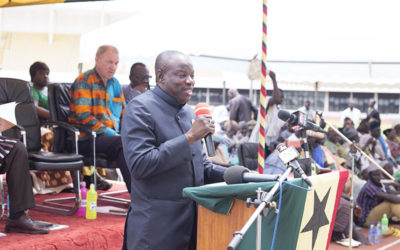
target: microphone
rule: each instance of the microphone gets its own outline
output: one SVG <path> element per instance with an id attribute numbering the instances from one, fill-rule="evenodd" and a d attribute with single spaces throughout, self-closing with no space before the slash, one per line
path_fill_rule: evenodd
<path id="1" fill-rule="evenodd" d="M 279 157 L 285 165 L 286 164 L 287 164 L 293 168 L 300 176 L 306 183 L 309 187 L 313 187 L 311 182 L 304 172 L 299 163 L 296 159 L 299 155 L 298 151 L 293 147 L 287 148 L 285 144 L 284 143 L 280 143 L 279 145 L 278 143 L 277 149 L 280 154 L 279 153 Z"/>
<path id="2" fill-rule="evenodd" d="M 256 174 L 254 173 L 249 173 L 249 169 L 242 166 L 235 165 L 226 169 L 226 170 L 224 174 L 224 179 L 227 184 L 238 184 L 250 182 L 265 182 L 276 181 L 278 180 L 280 176 L 278 175 Z"/>
<path id="3" fill-rule="evenodd" d="M 215 156 L 216 153 L 211 133 L 209 133 L 204 138 L 208 156 Z M 210 108 L 209 110 L 209 105 L 206 103 L 198 103 L 195 107 L 195 113 L 196 117 L 200 115 L 211 115 Z"/>
<path id="4" fill-rule="evenodd" d="M 298 125 L 303 127 L 306 129 L 317 130 L 315 131 L 321 132 L 325 132 L 323 129 L 314 123 L 310 121 L 306 120 L 306 125 L 299 123 L 299 117 L 294 114 L 291 114 L 287 111 L 283 110 L 279 110 L 278 113 L 278 117 L 282 120 L 291 124 Z"/>
<path id="5" fill-rule="evenodd" d="M 325 138 L 325 134 L 320 132 L 316 132 L 312 130 L 306 130 L 306 135 L 317 139 L 324 140 Z"/>

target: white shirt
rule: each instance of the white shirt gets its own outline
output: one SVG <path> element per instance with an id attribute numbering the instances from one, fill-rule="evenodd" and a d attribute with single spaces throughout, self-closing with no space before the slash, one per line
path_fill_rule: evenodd
<path id="1" fill-rule="evenodd" d="M 352 120 L 356 128 L 358 125 L 361 117 L 361 113 L 359 109 L 355 108 L 354 107 L 352 111 L 350 108 L 348 108 L 343 111 L 342 111 L 340 119 L 341 123 L 342 127 L 343 126 L 345 117 L 350 117 L 348 118 L 352 119 Z"/>
<path id="2" fill-rule="evenodd" d="M 298 110 L 306 114 L 307 115 L 307 119 L 313 121 L 317 120 L 316 119 L 316 111 L 315 111 L 310 108 L 307 110 L 308 109 L 304 106 L 298 109 Z"/>

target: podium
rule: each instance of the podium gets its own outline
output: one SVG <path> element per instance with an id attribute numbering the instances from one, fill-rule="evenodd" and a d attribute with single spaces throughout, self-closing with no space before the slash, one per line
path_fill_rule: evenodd
<path id="1" fill-rule="evenodd" d="M 261 218 L 261 241 L 262 249 L 270 249 L 272 245 L 277 249 L 328 249 L 338 206 L 345 182 L 349 172 L 345 170 L 309 177 L 314 186 L 310 189 L 301 179 L 294 179 L 282 184 L 282 190 L 274 194 L 272 200 L 277 202 L 278 207 L 281 202 L 282 204 L 278 215 L 270 208 L 267 216 Z M 234 184 L 230 185 L 209 185 L 198 187 L 190 187 L 183 189 L 183 197 L 192 199 L 198 203 L 197 250 L 226 249 L 233 238 L 233 233 L 242 229 L 255 210 L 254 206 L 247 208 L 245 202 L 246 198 L 256 198 L 256 189 L 260 188 L 265 191 L 269 191 L 276 182 L 264 182 L 260 183 Z M 237 250 L 256 249 L 256 222 L 254 222 L 242 239 Z"/>
<path id="2" fill-rule="evenodd" d="M 198 211 L 197 243 L 197 250 L 224 249 L 226 249 L 229 243 L 232 240 L 234 231 L 239 231 L 249 218 L 255 210 L 255 207 L 247 208 L 246 203 L 243 201 L 235 199 L 229 215 L 222 214 L 214 212 L 200 205 L 199 204 Z"/>

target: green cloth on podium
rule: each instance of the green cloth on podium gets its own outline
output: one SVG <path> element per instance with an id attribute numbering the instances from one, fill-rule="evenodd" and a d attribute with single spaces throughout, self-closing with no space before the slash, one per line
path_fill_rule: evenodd
<path id="1" fill-rule="evenodd" d="M 264 191 L 269 191 L 277 182 L 261 182 L 259 183 L 235 184 L 227 185 L 223 184 L 219 185 L 208 185 L 197 187 L 191 187 L 183 189 L 183 197 L 189 198 L 197 202 L 198 204 L 211 210 L 214 212 L 225 214 L 229 214 L 232 205 L 235 198 L 241 200 L 246 201 L 247 198 L 256 198 L 257 194 L 256 192 L 259 187 Z M 300 179 L 293 179 L 288 183 L 306 188 L 306 184 Z M 277 201 L 279 194 L 279 188 L 273 197 L 273 201 Z M 288 188 L 294 188 L 283 184 L 283 196 Z"/>
<path id="2" fill-rule="evenodd" d="M 259 183 L 235 184 L 227 185 L 223 184 L 219 185 L 208 185 L 197 187 L 185 188 L 183 191 L 183 196 L 194 200 L 200 205 L 218 213 L 225 214 L 229 214 L 231 208 L 235 199 L 246 201 L 247 198 L 257 198 L 256 192 L 259 187 L 265 191 L 269 191 L 277 182 L 261 182 Z M 282 183 L 282 194 L 283 200 L 281 210 L 281 220 L 290 214 L 294 214 L 294 220 L 290 221 L 290 227 L 284 228 L 290 231 L 283 234 L 296 234 L 297 229 L 300 225 L 304 207 L 304 203 L 298 202 L 298 198 L 304 201 L 307 191 Z M 266 217 L 262 217 L 262 241 L 263 249 L 269 249 L 271 244 L 276 218 L 276 214 L 273 207 Z M 256 224 L 254 222 L 243 237 L 237 249 L 238 250 L 256 249 Z M 296 241 L 287 240 L 283 241 L 278 240 L 275 244 L 275 249 L 294 249 L 293 245 Z M 306 188 L 308 186 L 300 179 L 293 179 L 288 183 Z M 271 200 L 279 204 L 279 187 Z M 293 241 L 293 244 L 286 244 Z M 239 231 L 241 227 L 236 230 Z"/>

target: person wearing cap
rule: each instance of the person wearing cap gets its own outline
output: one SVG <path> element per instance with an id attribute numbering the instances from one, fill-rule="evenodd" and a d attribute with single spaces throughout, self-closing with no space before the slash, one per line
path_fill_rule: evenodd
<path id="1" fill-rule="evenodd" d="M 124 97 L 127 104 L 130 100 L 136 96 L 139 95 L 149 89 L 149 80 L 152 76 L 149 75 L 149 71 L 146 66 L 146 65 L 140 62 L 139 62 L 132 64 L 130 71 L 129 80 L 130 78 L 130 84 L 123 87 L 123 89 Z"/>
<path id="2" fill-rule="evenodd" d="M 398 192 L 391 192 L 386 186 L 381 183 L 382 177 L 382 173 L 375 165 L 371 164 L 367 169 L 368 175 L 368 180 L 361 190 L 357 198 L 357 203 L 361 206 L 363 213 L 362 217 L 357 221 L 358 224 L 365 227 L 369 227 L 372 222 L 376 223 L 381 220 L 382 216 L 386 213 L 389 219 L 394 216 L 400 218 L 400 197 L 398 196 Z"/>
<path id="3" fill-rule="evenodd" d="M 361 117 L 361 113 L 359 109 L 355 108 L 355 103 L 352 99 L 349 103 L 349 107 L 344 110 L 341 112 L 340 123 L 341 125 L 345 126 L 344 122 L 346 117 L 351 119 L 356 127 L 357 126 L 358 126 Z"/>

